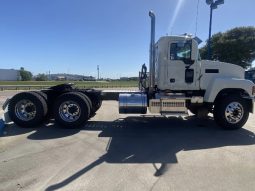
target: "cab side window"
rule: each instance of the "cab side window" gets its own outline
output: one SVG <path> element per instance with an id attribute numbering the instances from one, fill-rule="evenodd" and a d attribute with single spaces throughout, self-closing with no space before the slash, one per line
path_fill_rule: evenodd
<path id="1" fill-rule="evenodd" d="M 182 44 L 176 43 L 171 43 L 170 50 L 170 60 L 178 60 L 191 59 L 191 43 L 186 43 Z"/>

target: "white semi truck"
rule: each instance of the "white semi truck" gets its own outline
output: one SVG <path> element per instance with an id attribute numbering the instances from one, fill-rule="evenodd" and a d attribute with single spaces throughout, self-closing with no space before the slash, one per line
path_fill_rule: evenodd
<path id="1" fill-rule="evenodd" d="M 244 69 L 239 66 L 227 63 L 217 61 L 201 60 L 198 47 L 200 42 L 199 38 L 190 35 L 172 36 L 163 36 L 155 43 L 155 14 L 150 10 L 151 24 L 150 61 L 148 73 L 147 68 L 144 64 L 139 75 L 139 91 L 126 93 L 115 91 L 113 92 L 101 91 L 90 89 L 75 89 L 71 84 L 64 84 L 40 91 L 25 92 L 19 93 L 5 103 L 4 106 L 8 106 L 7 113 L 12 121 L 18 125 L 24 127 L 28 127 L 35 126 L 43 122 L 45 118 L 49 117 L 54 118 L 57 124 L 66 127 L 81 127 L 99 109 L 103 100 L 110 99 L 119 101 L 119 113 L 137 113 L 146 114 L 148 108 L 151 113 L 159 113 L 163 115 L 178 115 L 187 114 L 188 110 L 197 115 L 205 115 L 212 113 L 217 124 L 226 129 L 237 129 L 242 127 L 248 119 L 250 112 L 253 113 L 253 102 L 255 94 L 255 84 L 248 80 L 244 80 Z"/>

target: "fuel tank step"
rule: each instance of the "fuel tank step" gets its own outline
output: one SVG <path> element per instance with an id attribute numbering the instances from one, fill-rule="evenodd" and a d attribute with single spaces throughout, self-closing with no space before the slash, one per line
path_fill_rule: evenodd
<path id="1" fill-rule="evenodd" d="M 175 114 L 177 113 L 184 114 L 188 113 L 188 111 L 186 105 L 186 100 L 184 99 L 151 99 L 149 105 L 149 110 L 152 114 L 153 113 L 172 114 L 170 113 Z"/>

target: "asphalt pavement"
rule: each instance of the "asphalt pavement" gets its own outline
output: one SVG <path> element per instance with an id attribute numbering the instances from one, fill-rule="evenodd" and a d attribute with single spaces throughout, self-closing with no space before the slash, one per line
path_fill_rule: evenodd
<path id="1" fill-rule="evenodd" d="M 21 190 L 29 190 L 33 191 L 40 190 L 58 190 L 77 191 L 82 190 L 95 191 L 99 190 L 114 191 L 125 190 L 129 191 L 170 190 L 193 190 L 200 191 L 221 190 L 227 191 L 255 190 L 255 114 L 251 115 L 248 122 L 243 129 L 232 131 L 224 131 L 216 125 L 212 117 L 204 120 L 200 120 L 193 116 L 179 117 L 166 117 L 150 115 L 118 115 L 118 103 L 114 101 L 105 101 L 96 115 L 83 127 L 79 129 L 64 129 L 55 125 L 53 121 L 48 121 L 40 127 L 30 128 L 20 128 L 13 124 L 8 125 L 4 136 L 0 137 L 0 190 L 6 191 Z M 0 105 L 8 97 L 12 96 L 15 92 L 0 92 Z"/>

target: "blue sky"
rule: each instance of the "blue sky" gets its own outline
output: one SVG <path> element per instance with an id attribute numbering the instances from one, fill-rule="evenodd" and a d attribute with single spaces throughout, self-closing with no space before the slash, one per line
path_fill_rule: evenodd
<path id="1" fill-rule="evenodd" d="M 172 34 L 195 33 L 197 0 L 92 0 L 0 0 L 0 68 L 13 68 L 17 69 L 22 66 L 33 72 L 33 74 L 50 72 L 53 73 L 72 73 L 97 76 L 96 67 L 100 64 L 101 76 L 104 77 L 119 78 L 121 76 L 137 76 L 139 70 L 143 63 L 148 63 L 150 23 L 148 15 L 148 11 L 152 9 L 157 14 L 156 34 L 157 38 L 163 35 Z M 222 32 L 237 26 L 255 26 L 255 14 L 254 10 L 255 4 L 255 0 L 225 0 L 225 4 L 220 6 L 213 14 L 213 24 L 212 33 Z M 209 9 L 204 0 L 200 0 L 198 20 L 197 35 L 204 41 L 208 38 L 209 14 Z"/>

